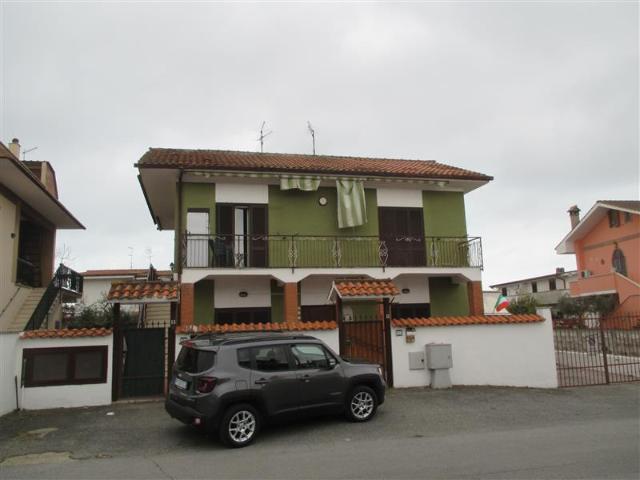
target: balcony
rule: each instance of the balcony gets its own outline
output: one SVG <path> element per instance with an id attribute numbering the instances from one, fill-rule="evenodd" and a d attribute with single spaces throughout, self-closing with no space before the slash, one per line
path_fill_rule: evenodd
<path id="1" fill-rule="evenodd" d="M 437 268 L 456 267 L 482 268 L 482 246 L 480 237 L 418 237 L 334 236 L 270 235 L 224 235 L 185 234 L 182 239 L 182 264 L 184 268 L 218 268 L 233 269 L 256 268 L 367 268 L 406 267 L 433 267 Z"/>

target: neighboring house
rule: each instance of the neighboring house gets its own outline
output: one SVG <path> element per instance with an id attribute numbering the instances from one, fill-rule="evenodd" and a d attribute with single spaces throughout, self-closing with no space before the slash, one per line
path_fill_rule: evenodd
<path id="1" fill-rule="evenodd" d="M 616 312 L 640 311 L 640 201 L 624 201 L 602 200 L 597 202 L 581 220 L 579 207 L 573 206 L 570 210 L 571 230 L 555 249 L 558 254 L 575 254 L 578 271 L 578 279 L 569 286 L 573 297 L 612 294 L 617 295 L 618 305 Z"/>
<path id="2" fill-rule="evenodd" d="M 104 301 L 111 287 L 113 282 L 125 281 L 146 280 L 149 274 L 149 269 L 103 269 L 99 270 L 89 270 L 82 272 L 83 280 L 83 289 L 81 301 L 83 305 L 88 306 L 98 302 Z M 157 279 L 168 281 L 173 279 L 173 273 L 169 270 L 156 270 Z"/>
<path id="3" fill-rule="evenodd" d="M 81 292 L 82 280 L 78 274 L 63 266 L 54 268 L 56 230 L 61 229 L 84 229 L 82 225 L 65 207 L 58 199 L 58 188 L 54 170 L 48 162 L 20 161 L 20 144 L 15 138 L 8 147 L 0 143 L 0 253 L 0 331 L 15 331 L 43 326 L 54 326 L 61 320 L 62 312 L 61 303 L 75 300 Z"/>
<path id="4" fill-rule="evenodd" d="M 530 296 L 534 298 L 539 306 L 555 307 L 561 298 L 569 295 L 569 284 L 577 279 L 577 271 L 573 271 L 565 272 L 564 268 L 557 268 L 555 273 L 546 275 L 517 280 L 491 285 L 491 289 L 496 289 L 499 293 L 511 300 L 524 296 Z"/>
<path id="5" fill-rule="evenodd" d="M 152 217 L 159 230 L 175 230 L 175 263 L 180 289 L 180 324 L 193 324 L 335 320 L 336 310 L 328 296 L 334 280 L 348 278 L 391 279 L 401 292 L 392 303 L 392 316 L 398 318 L 483 314 L 481 279 L 482 263 L 481 238 L 467 236 L 464 195 L 492 180 L 490 176 L 430 161 L 206 150 L 151 149 L 136 163 L 142 188 Z M 348 314 L 355 317 L 371 313 L 355 303 Z"/>

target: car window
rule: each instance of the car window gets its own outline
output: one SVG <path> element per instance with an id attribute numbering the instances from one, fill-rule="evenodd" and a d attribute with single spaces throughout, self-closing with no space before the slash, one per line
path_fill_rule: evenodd
<path id="1" fill-rule="evenodd" d="M 238 349 L 237 351 L 237 355 L 238 365 L 241 367 L 249 369 L 251 368 L 251 353 L 250 348 L 246 348 L 242 349 Z"/>
<path id="2" fill-rule="evenodd" d="M 298 344 L 290 346 L 295 366 L 298 369 L 325 369 L 329 367 L 328 359 L 325 350 L 320 345 L 310 344 Z"/>
<path id="3" fill-rule="evenodd" d="M 289 370 L 290 368 L 285 346 L 281 345 L 273 345 L 271 346 L 265 346 L 253 348 L 252 352 L 255 359 L 255 365 L 257 370 L 264 371 L 280 371 Z"/>

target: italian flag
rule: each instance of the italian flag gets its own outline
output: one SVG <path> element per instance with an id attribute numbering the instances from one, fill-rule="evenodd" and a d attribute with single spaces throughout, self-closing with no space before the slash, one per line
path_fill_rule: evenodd
<path id="1" fill-rule="evenodd" d="M 509 305 L 509 301 L 505 296 L 501 294 L 498 298 L 494 307 L 495 312 L 499 312 L 504 309 Z"/>

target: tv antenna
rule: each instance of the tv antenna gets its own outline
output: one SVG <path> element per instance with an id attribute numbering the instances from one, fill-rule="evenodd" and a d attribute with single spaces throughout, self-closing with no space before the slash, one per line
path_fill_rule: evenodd
<path id="1" fill-rule="evenodd" d="M 39 148 L 37 146 L 32 148 L 24 150 L 23 153 L 23 161 L 26 160 L 26 154 L 31 152 Z"/>
<path id="2" fill-rule="evenodd" d="M 130 268 L 133 269 L 133 247 L 129 246 L 131 247 L 128 247 L 129 251 L 130 263 Z"/>
<path id="3" fill-rule="evenodd" d="M 152 263 L 152 259 L 153 255 L 152 248 L 149 246 L 145 248 L 145 254 L 147 257 L 150 265 Z"/>
<path id="4" fill-rule="evenodd" d="M 312 143 L 313 155 L 317 154 L 316 153 L 315 144 L 315 131 L 309 121 L 308 122 L 308 130 L 310 133 L 312 137 Z"/>
<path id="5" fill-rule="evenodd" d="M 265 128 L 266 121 L 263 121 L 263 122 L 260 129 L 260 135 L 258 139 L 260 143 L 261 153 L 263 153 L 264 139 L 273 132 L 270 129 L 269 131 L 265 133 L 264 130 L 264 126 Z"/>

